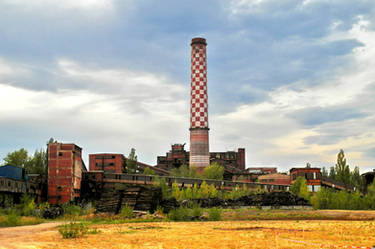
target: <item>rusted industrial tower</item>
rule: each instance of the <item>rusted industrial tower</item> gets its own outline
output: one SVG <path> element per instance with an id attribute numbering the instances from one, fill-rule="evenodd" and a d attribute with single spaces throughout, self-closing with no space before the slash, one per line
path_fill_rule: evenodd
<path id="1" fill-rule="evenodd" d="M 207 44 L 205 38 L 193 38 L 191 44 L 191 103 L 190 135 L 190 152 L 189 165 L 201 168 L 210 165 L 209 144 L 208 112 L 207 87 L 207 75 L 206 52 L 206 48 Z"/>

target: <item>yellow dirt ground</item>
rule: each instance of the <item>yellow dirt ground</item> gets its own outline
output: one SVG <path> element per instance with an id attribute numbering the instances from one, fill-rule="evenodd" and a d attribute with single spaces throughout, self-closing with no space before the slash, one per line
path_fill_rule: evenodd
<path id="1" fill-rule="evenodd" d="M 8 228 L 4 230 L 0 229 L 0 248 L 131 248 L 236 248 L 331 248 L 327 246 L 321 247 L 321 244 L 347 246 L 363 246 L 370 247 L 375 245 L 375 221 L 323 221 L 315 220 L 313 221 L 232 221 L 210 222 L 169 222 L 104 225 L 91 226 L 91 228 L 96 227 L 102 232 L 88 235 L 83 238 L 71 239 L 62 239 L 56 228 L 56 224 L 49 225 L 43 224 L 12 232 L 12 230 L 21 228 Z"/>

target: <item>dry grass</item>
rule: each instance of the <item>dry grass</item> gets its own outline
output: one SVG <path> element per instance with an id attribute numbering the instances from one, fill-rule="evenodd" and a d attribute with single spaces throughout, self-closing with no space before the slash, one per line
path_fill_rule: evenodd
<path id="1" fill-rule="evenodd" d="M 123 224 L 95 225 L 101 232 L 97 234 L 88 235 L 83 238 L 71 239 L 62 239 L 56 228 L 35 232 L 33 236 L 27 238 L 28 242 L 23 244 L 22 236 L 18 235 L 17 242 L 13 241 L 15 248 L 128 248 L 253 248 L 320 248 L 320 244 L 341 245 L 371 246 L 375 245 L 375 221 L 315 221 L 239 221 L 205 222 L 170 222 Z M 308 244 L 294 242 L 289 239 L 303 242 Z"/>

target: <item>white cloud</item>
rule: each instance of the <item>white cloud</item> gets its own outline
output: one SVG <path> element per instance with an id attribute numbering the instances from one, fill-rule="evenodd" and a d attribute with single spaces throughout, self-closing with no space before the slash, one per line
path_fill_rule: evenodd
<path id="1" fill-rule="evenodd" d="M 137 72 L 124 69 L 103 69 L 97 66 L 87 66 L 71 60 L 62 59 L 57 62 L 56 74 L 65 81 L 71 81 L 70 87 L 61 87 L 55 92 L 27 90 L 9 85 L 0 84 L 0 126 L 10 123 L 22 124 L 28 130 L 42 130 L 40 134 L 46 138 L 51 137 L 67 142 L 74 142 L 83 147 L 86 154 L 100 151 L 128 153 L 129 147 L 136 147 L 141 159 L 151 163 L 155 163 L 156 156 L 165 153 L 174 138 L 185 142 L 188 129 L 188 89 L 174 82 L 166 76 L 158 75 L 148 72 Z M 89 84 L 79 88 L 74 84 Z"/>
<path id="2" fill-rule="evenodd" d="M 249 149 L 247 163 L 268 165 L 276 162 L 280 166 L 286 167 L 305 164 L 307 160 L 319 163 L 330 161 L 334 163 L 336 151 L 342 148 L 350 151 L 352 166 L 356 165 L 370 167 L 373 163 L 363 154 L 367 150 L 375 146 L 375 134 L 372 130 L 371 120 L 375 119 L 375 108 L 374 103 L 363 97 L 369 87 L 375 85 L 375 32 L 366 28 L 368 23 L 362 17 L 345 36 L 333 30 L 329 38 L 355 39 L 364 44 L 364 46 L 354 50 L 346 59 L 351 62 L 340 70 L 331 72 L 332 76 L 327 80 L 316 86 L 307 86 L 301 82 L 281 87 L 269 93 L 269 99 L 262 103 L 250 104 L 240 106 L 234 112 L 213 117 L 218 125 L 216 133 L 222 135 L 222 140 L 240 133 L 234 142 Z M 360 120 L 348 120 L 344 122 L 334 122 L 323 124 L 307 129 L 296 120 L 287 115 L 298 110 L 310 109 L 314 107 L 331 108 L 340 106 L 350 107 L 359 112 L 366 112 L 369 116 Z M 323 135 L 328 128 L 331 136 L 339 135 L 344 137 L 338 142 L 326 145 L 311 144 L 307 145 L 303 142 L 307 137 Z M 360 134 L 355 136 L 349 135 L 350 128 Z M 218 142 L 224 144 L 225 140 Z M 286 162 L 290 165 L 282 165 Z"/>
<path id="3" fill-rule="evenodd" d="M 12 6 L 17 6 L 24 9 L 29 9 L 40 8 L 51 7 L 53 6 L 59 9 L 70 9 L 91 10 L 99 10 L 104 11 L 113 9 L 113 0 L 66 0 L 62 1 L 56 0 L 31 0 L 33 1 L 25 0 L 3 0 L 3 4 L 6 4 Z"/>

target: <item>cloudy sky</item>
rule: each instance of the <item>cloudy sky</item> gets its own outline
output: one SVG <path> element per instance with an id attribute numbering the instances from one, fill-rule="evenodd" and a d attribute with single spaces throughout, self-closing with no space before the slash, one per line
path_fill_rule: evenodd
<path id="1" fill-rule="evenodd" d="M 127 155 L 132 147 L 136 148 L 139 160 L 155 165 L 157 155 L 164 155 L 173 143 L 189 142 L 190 39 L 199 36 L 207 38 L 210 151 L 236 150 L 239 146 L 246 148 L 246 166 L 278 166 L 282 171 L 294 166 L 303 166 L 308 162 L 317 167 L 334 166 L 339 149 L 344 150 L 350 166 L 359 166 L 363 173 L 375 167 L 375 2 L 371 0 L 207 0 L 203 1 L 105 0 L 0 0 L 0 158 L 9 152 L 23 147 L 32 152 L 42 147 L 51 136 L 61 142 L 73 142 L 83 148 L 86 164 L 88 153 L 119 152 Z"/>

